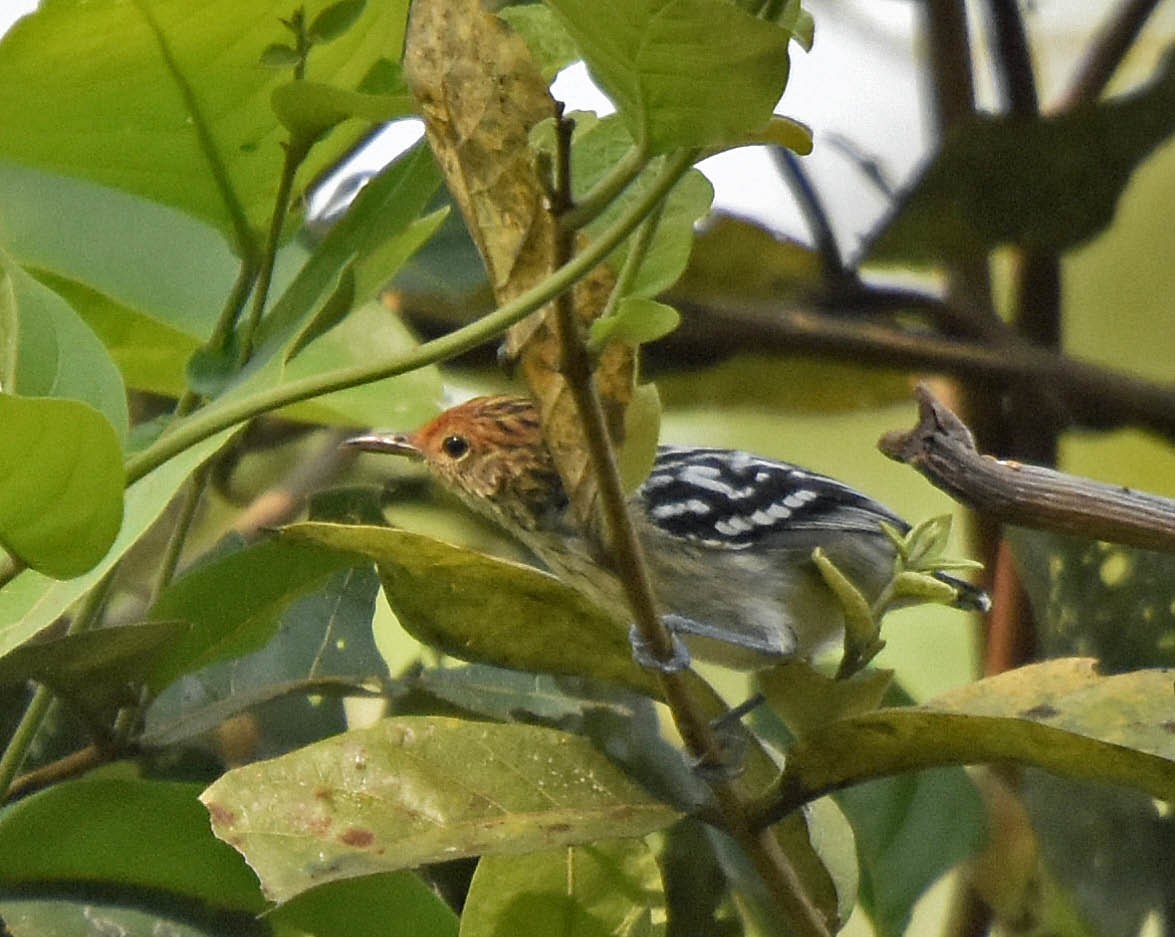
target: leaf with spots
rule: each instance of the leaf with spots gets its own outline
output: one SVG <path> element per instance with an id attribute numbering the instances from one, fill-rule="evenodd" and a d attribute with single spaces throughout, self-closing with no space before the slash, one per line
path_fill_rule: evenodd
<path id="1" fill-rule="evenodd" d="M 240 851 L 257 874 L 268 897 L 281 903 L 312 887 L 332 881 L 474 855 L 521 854 L 604 839 L 641 836 L 675 822 L 677 813 L 645 792 L 581 737 L 535 726 L 487 724 L 440 717 L 407 717 L 385 720 L 370 728 L 347 732 L 282 757 L 227 772 L 201 796 L 211 815 L 214 833 Z"/>
<path id="2" fill-rule="evenodd" d="M 922 706 L 881 710 L 833 722 L 808 733 L 789 751 L 787 765 L 778 789 L 780 807 L 792 806 L 866 779 L 944 765 L 1007 762 L 1036 766 L 1063 776 L 1092 779 L 1134 787 L 1162 800 L 1175 801 L 1175 670 L 1153 669 L 1112 676 L 1098 674 L 1094 660 L 1070 658 L 1030 665 L 961 687 Z"/>

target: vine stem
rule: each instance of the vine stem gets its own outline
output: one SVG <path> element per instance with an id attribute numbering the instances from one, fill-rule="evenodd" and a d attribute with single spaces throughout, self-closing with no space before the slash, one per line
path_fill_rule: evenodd
<path id="1" fill-rule="evenodd" d="M 672 155 L 646 190 L 639 195 L 617 221 L 592 241 L 583 251 L 536 286 L 473 323 L 423 345 L 406 355 L 318 374 L 242 397 L 225 396 L 182 421 L 146 450 L 129 458 L 125 466 L 128 486 L 189 447 L 221 431 L 256 416 L 313 397 L 394 376 L 456 356 L 495 337 L 566 290 L 606 258 L 644 219 L 692 165 L 691 153 L 685 152 Z"/>

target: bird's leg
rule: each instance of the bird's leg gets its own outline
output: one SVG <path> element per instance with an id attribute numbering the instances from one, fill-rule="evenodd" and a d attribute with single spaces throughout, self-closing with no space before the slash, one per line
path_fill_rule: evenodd
<path id="1" fill-rule="evenodd" d="M 688 649 L 678 634 L 680 630 L 691 630 L 687 627 L 681 627 L 686 621 L 675 615 L 670 614 L 663 616 L 662 621 L 671 637 L 673 653 L 667 659 L 656 656 L 653 646 L 635 624 L 630 627 L 629 638 L 635 661 L 643 668 L 665 674 L 671 674 L 680 672 L 690 667 L 692 659 Z"/>

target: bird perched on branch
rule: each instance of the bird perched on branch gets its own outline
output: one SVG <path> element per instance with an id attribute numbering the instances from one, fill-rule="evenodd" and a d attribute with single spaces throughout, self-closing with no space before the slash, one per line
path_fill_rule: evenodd
<path id="1" fill-rule="evenodd" d="M 712 448 L 660 446 L 651 473 L 630 498 L 629 505 L 644 551 L 657 599 L 674 631 L 682 633 L 694 654 L 735 666 L 752 667 L 815 651 L 839 636 L 844 625 L 844 608 L 811 559 L 817 546 L 871 603 L 891 584 L 897 547 L 881 524 L 905 533 L 910 525 L 876 501 L 829 477 L 744 452 Z M 526 545 L 559 577 L 623 620 L 628 620 L 623 590 L 614 574 L 599 563 L 600 548 L 576 526 L 564 488 L 543 438 L 537 407 L 524 397 L 479 397 L 449 409 L 412 434 L 366 434 L 346 441 L 349 447 L 419 459 L 442 486 Z M 952 588 L 950 604 L 962 609 L 986 610 L 988 597 L 981 590 L 939 572 L 932 576 Z"/>

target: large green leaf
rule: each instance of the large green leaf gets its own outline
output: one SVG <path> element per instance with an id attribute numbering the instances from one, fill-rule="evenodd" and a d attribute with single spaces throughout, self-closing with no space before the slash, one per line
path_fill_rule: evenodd
<path id="1" fill-rule="evenodd" d="M 123 380 L 128 387 L 174 398 L 180 397 L 187 388 L 185 365 L 201 344 L 197 337 L 169 326 L 158 319 L 130 308 L 79 282 L 41 271 L 38 278 L 70 303 L 103 344 L 121 373 Z M 214 304 L 221 299 L 209 300 Z"/>
<path id="2" fill-rule="evenodd" d="M 458 937 L 458 917 L 438 894 L 417 875 L 406 870 L 329 883 L 299 895 L 266 916 L 279 932 L 288 927 L 318 937 Z"/>
<path id="3" fill-rule="evenodd" d="M 887 778 L 848 788 L 835 797 L 848 817 L 855 835 L 861 871 L 860 902 L 873 924 L 877 937 L 900 937 L 905 933 L 915 904 L 929 886 L 978 849 L 983 840 L 984 810 L 977 790 L 962 768 L 945 768 Z"/>
<path id="4" fill-rule="evenodd" d="M 0 250 L 0 347 L 4 348 L 0 377 L 0 390 L 28 397 L 54 397 L 83 401 L 105 416 L 121 444 L 125 440 L 128 424 L 126 393 L 119 371 L 97 337 L 63 298 L 28 274 L 5 253 Z"/>
<path id="5" fill-rule="evenodd" d="M 121 449 L 110 422 L 86 403 L 48 398 L 23 398 L 0 393 L 0 423 L 4 432 L 0 453 L 0 544 L 31 569 L 59 579 L 84 574 L 103 558 L 118 533 L 122 517 L 124 480 Z"/>
<path id="6" fill-rule="evenodd" d="M 0 590 L 0 657 L 54 622 L 105 575 L 158 517 L 194 469 L 220 448 L 236 430 L 223 431 L 186 450 L 128 488 L 124 497 L 123 523 L 116 539 L 99 564 L 78 578 L 58 582 L 37 571 L 29 570 L 22 573 Z"/>
<path id="7" fill-rule="evenodd" d="M 238 272 L 239 262 L 233 257 L 222 233 L 207 223 L 149 199 L 80 179 L 0 160 L 0 206 L 3 212 L 3 238 L 6 249 L 26 268 L 46 272 L 80 283 L 120 304 L 197 340 L 208 337 Z"/>
<path id="8" fill-rule="evenodd" d="M 597 82 L 611 96 L 633 137 L 657 153 L 684 146 L 709 146 L 736 142 L 765 127 L 785 87 L 789 71 L 788 45 L 793 35 L 775 24 L 758 19 L 725 0 L 546 0 L 563 19 Z"/>
<path id="9" fill-rule="evenodd" d="M 0 158 L 129 191 L 208 221 L 236 242 L 242 227 L 263 231 L 272 208 L 285 133 L 269 103 L 272 90 L 288 80 L 288 73 L 258 66 L 264 48 L 287 37 L 280 20 L 294 9 L 286 0 L 211 0 L 194 6 L 186 0 L 141 0 L 137 2 L 58 0 L 16 23 L 0 44 Z M 330 44 L 312 49 L 306 78 L 354 89 L 377 61 L 402 47 L 407 2 L 369 3 L 355 26 Z M 298 187 L 317 176 L 357 140 L 367 125 L 348 125 L 315 148 L 300 170 Z M 311 19 L 326 2 L 307 3 Z"/>
<path id="10" fill-rule="evenodd" d="M 283 537 L 370 556 L 379 568 L 386 596 L 402 625 L 417 639 L 463 659 L 486 662 L 521 670 L 590 676 L 615 681 L 647 693 L 657 693 L 655 678 L 634 663 L 624 629 L 574 589 L 534 568 L 497 559 L 407 531 L 376 527 L 306 523 L 284 528 Z"/>
<path id="11" fill-rule="evenodd" d="M 870 778 L 938 766 L 1006 761 L 1036 766 L 1064 776 L 1100 780 L 1137 788 L 1163 800 L 1175 801 L 1175 733 L 1171 733 L 1172 671 L 1156 669 L 1105 677 L 1098 675 L 1095 660 L 1061 659 L 1024 667 L 965 686 L 922 706 L 882 710 L 833 722 L 802 737 L 790 750 L 779 788 L 783 803 L 793 803 Z"/>
<path id="12" fill-rule="evenodd" d="M 605 934 L 621 937 L 651 937 L 665 932 L 663 920 L 664 896 L 656 858 L 646 843 L 638 838 L 597 842 L 522 855 L 487 855 L 479 863 L 472 880 L 462 916 L 462 937 L 492 937 L 504 934 L 558 934 L 567 937 L 594 937 Z"/>
<path id="13" fill-rule="evenodd" d="M 261 880 L 266 895 L 280 902 L 320 883 L 472 855 L 524 853 L 607 838 L 641 836 L 671 824 L 678 814 L 646 794 L 581 737 L 534 726 L 489 724 L 436 717 L 387 719 L 368 729 L 350 731 L 282 757 L 229 771 L 201 795 L 211 815 L 214 833 L 240 850 Z"/>
<path id="14" fill-rule="evenodd" d="M 0 684 L 33 679 L 51 688 L 58 695 L 78 702 L 90 709 L 97 709 L 112 701 L 128 705 L 137 702 L 137 694 L 127 698 L 128 688 L 143 681 L 165 645 L 179 637 L 188 627 L 183 623 L 173 621 L 105 628 L 22 645 L 0 660 Z"/>
<path id="15" fill-rule="evenodd" d="M 50 886 L 72 883 L 161 890 L 199 900 L 215 907 L 260 912 L 265 907 L 255 878 L 239 857 L 210 834 L 206 817 L 197 800 L 199 785 L 150 781 L 105 779 L 70 781 L 29 797 L 0 812 L 0 850 L 6 858 L 0 865 L 0 883 L 6 886 Z"/>
<path id="16" fill-rule="evenodd" d="M 150 683 L 158 691 L 183 674 L 215 662 L 258 650 L 275 634 L 281 613 L 297 598 L 320 587 L 331 574 L 362 561 L 358 556 L 289 540 L 269 540 L 200 566 L 168 587 L 151 609 L 151 617 L 158 620 L 178 620 L 190 622 L 193 627 L 155 667 Z"/>
<path id="17" fill-rule="evenodd" d="M 1169 55 L 1159 78 L 1135 94 L 1079 107 L 1054 117 L 977 116 L 955 129 L 874 239 L 867 253 L 869 260 L 930 263 L 983 252 L 1003 243 L 1041 249 L 1063 251 L 1095 235 L 1111 222 L 1119 198 L 1140 162 L 1175 131 L 1175 55 Z"/>
<path id="18" fill-rule="evenodd" d="M 257 747 L 264 749 L 276 744 L 268 730 L 275 721 L 282 723 L 280 745 L 288 748 L 346 728 L 341 699 L 309 698 L 312 693 L 322 694 L 332 684 L 340 689 L 386 675 L 386 668 L 373 640 L 371 622 L 380 584 L 374 570 L 366 562 L 362 567 L 338 570 L 322 582 L 317 577 L 300 588 L 309 594 L 294 599 L 285 611 L 276 611 L 268 618 L 254 609 L 255 640 L 262 640 L 275 628 L 277 633 L 259 651 L 204 667 L 164 689 L 145 714 L 144 741 L 150 745 L 174 744 L 207 733 L 226 719 L 262 704 L 272 704 L 265 720 L 257 720 Z M 253 607 L 253 601 L 242 593 L 249 591 L 238 582 L 233 587 L 238 593 L 238 606 Z M 305 572 L 305 563 L 289 563 L 291 573 Z M 288 570 L 279 567 L 275 578 L 282 580 Z M 200 647 L 189 645 L 188 652 L 200 654 Z M 238 623 L 245 618 L 243 607 Z"/>

